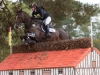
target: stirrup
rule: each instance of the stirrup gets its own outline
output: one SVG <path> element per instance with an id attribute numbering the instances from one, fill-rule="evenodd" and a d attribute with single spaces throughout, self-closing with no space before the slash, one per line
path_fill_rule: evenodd
<path id="1" fill-rule="evenodd" d="M 45 34 L 48 36 L 46 37 L 51 37 L 50 33 Z"/>

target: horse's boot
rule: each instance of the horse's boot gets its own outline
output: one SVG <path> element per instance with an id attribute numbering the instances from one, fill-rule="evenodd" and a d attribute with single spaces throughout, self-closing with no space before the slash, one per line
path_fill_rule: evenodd
<path id="1" fill-rule="evenodd" d="M 36 44 L 36 41 L 35 40 L 31 40 L 31 39 L 32 38 L 28 37 L 27 36 L 28 44 L 34 45 L 32 44 Z"/>
<path id="2" fill-rule="evenodd" d="M 51 36 L 49 32 L 49 25 L 46 25 L 45 28 L 46 32 L 46 36 L 48 37 L 52 37 Z"/>
<path id="3" fill-rule="evenodd" d="M 27 41 L 30 43 L 33 41 L 29 38 L 31 37 L 27 37 Z"/>
<path id="4" fill-rule="evenodd" d="M 36 44 L 36 41 L 32 40 L 29 44 L 33 45 Z"/>
<path id="5" fill-rule="evenodd" d="M 25 36 L 20 36 L 21 41 L 25 44 L 28 44 L 25 38 L 27 37 Z"/>

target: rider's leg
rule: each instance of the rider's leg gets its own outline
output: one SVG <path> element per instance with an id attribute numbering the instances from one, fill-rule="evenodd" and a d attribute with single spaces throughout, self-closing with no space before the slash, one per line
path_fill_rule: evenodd
<path id="1" fill-rule="evenodd" d="M 49 37 L 50 37 L 49 29 L 49 25 L 47 25 L 45 26 L 46 32 L 46 36 Z"/>
<path id="2" fill-rule="evenodd" d="M 50 37 L 49 28 L 49 24 L 51 21 L 51 17 L 50 16 L 48 17 L 44 20 L 45 25 L 46 35 L 48 37 Z"/>

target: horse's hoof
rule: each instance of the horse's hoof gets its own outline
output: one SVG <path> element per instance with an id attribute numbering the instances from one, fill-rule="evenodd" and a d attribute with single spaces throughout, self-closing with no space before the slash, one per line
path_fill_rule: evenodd
<path id="1" fill-rule="evenodd" d="M 36 44 L 36 42 L 35 41 L 31 41 L 31 42 L 28 43 L 32 45 Z"/>
<path id="2" fill-rule="evenodd" d="M 23 43 L 26 45 L 28 45 L 28 43 Z"/>

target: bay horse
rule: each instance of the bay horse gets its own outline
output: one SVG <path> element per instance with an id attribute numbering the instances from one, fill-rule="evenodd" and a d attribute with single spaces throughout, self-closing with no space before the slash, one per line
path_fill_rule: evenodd
<path id="1" fill-rule="evenodd" d="M 26 41 L 27 39 L 27 43 L 30 44 L 32 41 L 32 43 L 45 42 L 52 41 L 65 40 L 70 39 L 70 38 L 67 32 L 66 32 L 62 29 L 57 29 L 51 28 L 50 35 L 52 36 L 48 38 L 47 36 L 46 38 L 46 34 L 44 29 L 43 28 L 43 23 L 41 22 L 36 23 L 33 21 L 31 19 L 26 12 L 25 12 L 21 10 L 20 10 L 16 12 L 16 18 L 14 28 L 17 29 L 18 29 L 22 22 L 23 23 L 24 23 L 25 28 L 24 31 L 26 35 L 25 36 L 21 36 L 20 39 Z"/>

